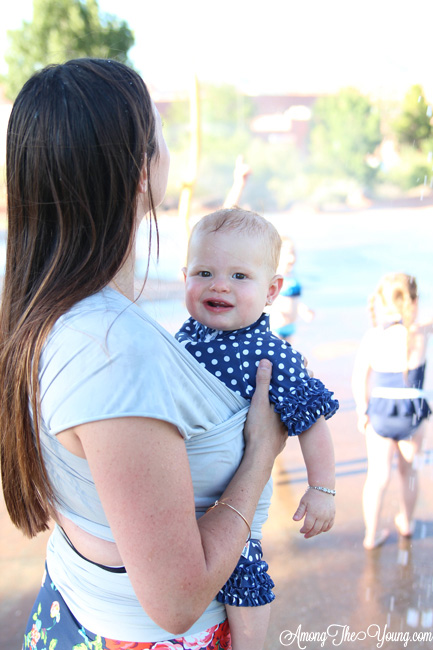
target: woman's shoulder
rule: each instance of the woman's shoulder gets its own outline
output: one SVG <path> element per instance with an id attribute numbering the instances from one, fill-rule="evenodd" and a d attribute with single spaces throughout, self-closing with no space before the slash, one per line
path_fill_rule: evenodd
<path id="1" fill-rule="evenodd" d="M 43 416 L 50 431 L 59 432 L 83 422 L 88 422 L 110 417 L 135 416 L 156 418 L 175 424 L 186 438 L 228 419 L 242 407 L 244 402 L 199 364 L 174 337 L 163 329 L 137 305 L 124 298 L 102 292 L 79 303 L 59 320 L 41 356 L 40 377 Z"/>
<path id="2" fill-rule="evenodd" d="M 105 343 L 116 344 L 126 348 L 132 346 L 146 346 L 163 345 L 165 340 L 170 340 L 170 335 L 142 310 L 139 306 L 112 289 L 107 288 L 86 298 L 75 305 L 58 320 L 52 332 L 53 338 L 71 339 L 86 339 L 96 344 Z"/>
<path id="3" fill-rule="evenodd" d="M 145 361 L 148 374 L 157 373 L 159 378 L 168 367 L 174 372 L 174 366 L 182 366 L 182 346 L 136 304 L 110 290 L 100 292 L 78 303 L 58 320 L 48 338 L 42 352 L 40 369 L 43 374 L 53 375 L 64 370 L 68 373 L 90 375 L 97 372 L 104 373 L 124 373 L 132 377 L 140 372 Z"/>

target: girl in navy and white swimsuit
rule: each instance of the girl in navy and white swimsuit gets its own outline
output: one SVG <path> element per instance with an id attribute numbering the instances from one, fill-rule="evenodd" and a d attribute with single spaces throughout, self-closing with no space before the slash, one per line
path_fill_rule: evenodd
<path id="1" fill-rule="evenodd" d="M 400 511 L 394 520 L 398 531 L 405 538 L 412 534 L 414 527 L 413 517 L 417 496 L 417 472 L 415 460 L 421 449 L 425 420 L 432 414 L 423 389 L 426 365 L 426 349 L 429 334 L 433 331 L 432 321 L 421 324 L 417 322 L 418 296 L 416 281 L 413 277 L 402 273 L 395 273 L 384 276 L 369 303 L 374 327 L 366 333 L 357 355 L 353 376 L 353 388 L 358 414 L 358 429 L 366 435 L 368 462 L 368 472 L 363 494 L 363 507 L 366 530 L 364 544 L 365 549 L 372 549 L 383 543 L 388 538 L 389 530 L 377 530 L 385 490 L 390 478 L 393 456 L 397 453 L 398 467 L 402 486 Z"/>
<path id="2" fill-rule="evenodd" d="M 416 368 L 410 369 L 405 373 L 401 372 L 383 372 L 371 371 L 372 391 L 367 410 L 370 423 L 377 434 L 381 436 L 390 438 L 397 442 L 412 437 L 420 425 L 432 413 L 423 388 L 426 364 L 424 363 Z"/>

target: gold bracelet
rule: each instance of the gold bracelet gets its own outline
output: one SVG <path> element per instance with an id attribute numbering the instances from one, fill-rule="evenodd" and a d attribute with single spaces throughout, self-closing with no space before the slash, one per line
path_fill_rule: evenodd
<path id="1" fill-rule="evenodd" d="M 250 525 L 247 520 L 243 515 L 243 514 L 230 504 L 227 503 L 223 500 L 216 500 L 214 504 L 210 507 L 208 508 L 207 512 L 211 510 L 220 505 L 226 506 L 228 507 L 240 516 L 245 523 L 248 528 L 249 532 L 249 533 L 248 537 L 246 541 L 248 542 L 251 538 L 252 531 Z"/>

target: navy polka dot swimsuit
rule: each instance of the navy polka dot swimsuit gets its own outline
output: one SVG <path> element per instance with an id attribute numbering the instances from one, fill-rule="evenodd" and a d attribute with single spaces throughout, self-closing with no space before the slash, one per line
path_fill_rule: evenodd
<path id="1" fill-rule="evenodd" d="M 272 333 L 269 327 L 269 314 L 263 314 L 255 323 L 243 329 L 232 331 L 213 330 L 189 318 L 176 335 L 177 340 L 208 370 L 234 391 L 247 399 L 251 399 L 255 386 L 255 378 L 258 362 L 263 358 L 268 358 L 273 365 L 270 393 L 270 401 L 275 404 L 275 409 L 287 427 L 289 435 L 297 435 L 309 428 L 322 415 L 329 419 L 338 409 L 338 401 L 332 398 L 333 393 L 326 389 L 320 380 L 309 377 L 304 364 L 302 355 Z"/>
<path id="2" fill-rule="evenodd" d="M 289 435 L 298 435 L 312 426 L 322 415 L 329 419 L 338 409 L 338 402 L 320 380 L 309 377 L 304 364 L 302 355 L 269 331 L 269 314 L 263 314 L 254 324 L 240 330 L 226 331 L 211 329 L 197 322 L 191 317 L 186 321 L 176 335 L 177 340 L 210 372 L 220 379 L 225 385 L 246 399 L 250 399 L 254 392 L 256 369 L 261 358 L 268 358 L 273 365 L 269 397 L 287 428 Z M 258 606 L 271 602 L 275 597 L 272 591 L 274 584 L 267 572 L 268 566 L 262 559 L 261 540 L 250 540 L 232 575 L 217 596 L 217 600 L 230 605 L 241 606 Z"/>

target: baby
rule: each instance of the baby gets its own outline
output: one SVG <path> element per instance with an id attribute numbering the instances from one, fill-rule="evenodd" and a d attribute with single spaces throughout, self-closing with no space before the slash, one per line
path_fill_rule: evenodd
<path id="1" fill-rule="evenodd" d="M 188 247 L 187 266 L 183 269 L 186 285 L 186 306 L 191 316 L 175 336 L 197 360 L 232 390 L 249 400 L 254 392 L 256 368 L 261 358 L 268 358 L 273 365 L 269 397 L 290 435 L 298 435 L 307 471 L 309 485 L 293 518 L 298 521 L 306 517 L 301 532 L 308 538 L 331 529 L 334 518 L 334 459 L 332 443 L 325 419 L 336 413 L 338 402 L 319 380 L 310 377 L 303 362 L 303 357 L 288 344 L 272 334 L 269 328 L 269 316 L 262 311 L 276 299 L 284 279 L 276 273 L 281 247 L 281 238 L 272 224 L 257 214 L 237 208 L 220 210 L 204 217 L 193 228 Z M 232 576 L 216 597 L 226 605 L 232 637 L 233 650 L 261 650 L 264 644 L 270 611 L 270 603 L 275 597 L 272 591 L 273 583 L 267 572 L 268 566 L 263 560 L 260 539 L 250 539 L 247 544 Z"/>

